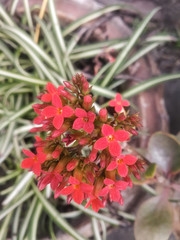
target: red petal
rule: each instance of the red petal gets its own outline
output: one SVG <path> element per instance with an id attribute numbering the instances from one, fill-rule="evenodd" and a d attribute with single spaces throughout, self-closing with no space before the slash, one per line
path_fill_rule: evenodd
<path id="1" fill-rule="evenodd" d="M 51 94 L 56 92 L 56 88 L 52 83 L 48 82 L 46 88 L 47 89 L 50 94 L 51 92 Z"/>
<path id="2" fill-rule="evenodd" d="M 138 158 L 132 155 L 126 155 L 124 158 L 124 163 L 128 165 L 132 165 L 136 163 L 137 159 Z"/>
<path id="3" fill-rule="evenodd" d="M 84 131 L 90 134 L 90 132 L 91 134 L 94 129 L 94 124 L 91 122 L 84 122 L 84 126 L 83 127 Z"/>
<path id="4" fill-rule="evenodd" d="M 42 190 L 51 182 L 52 178 L 52 174 L 49 174 L 45 176 L 41 182 L 39 186 L 39 190 L 41 191 Z"/>
<path id="5" fill-rule="evenodd" d="M 83 128 L 84 124 L 84 122 L 82 118 L 79 118 L 75 119 L 75 120 L 73 124 L 73 127 L 72 128 L 76 130 L 81 130 L 79 129 Z"/>
<path id="6" fill-rule="evenodd" d="M 112 161 L 108 166 L 106 169 L 107 171 L 111 171 L 115 169 L 117 166 L 117 165 L 116 161 Z"/>
<path id="7" fill-rule="evenodd" d="M 87 118 L 88 117 L 90 122 L 94 122 L 94 121 L 96 117 L 96 115 L 92 112 L 90 110 L 87 114 Z"/>
<path id="8" fill-rule="evenodd" d="M 103 124 L 102 128 L 102 132 L 104 136 L 114 135 L 112 134 L 114 134 L 114 130 L 113 127 L 109 126 L 111 125 Z"/>
<path id="9" fill-rule="evenodd" d="M 112 156 L 119 156 L 121 152 L 121 146 L 120 145 L 117 141 L 113 141 L 109 143 L 109 151 Z"/>
<path id="10" fill-rule="evenodd" d="M 63 112 L 62 113 L 63 116 L 67 118 L 67 117 L 71 117 L 73 115 L 74 111 L 70 106 L 66 106 L 62 108 Z"/>
<path id="11" fill-rule="evenodd" d="M 76 116 L 82 118 L 87 117 L 87 112 L 84 110 L 80 108 L 76 108 L 75 113 Z"/>
<path id="12" fill-rule="evenodd" d="M 126 165 L 122 163 L 123 164 L 118 164 L 118 169 L 117 167 L 118 172 L 121 177 L 126 177 L 128 173 L 128 169 Z"/>
<path id="13" fill-rule="evenodd" d="M 121 94 L 117 93 L 116 96 L 116 98 L 115 98 L 117 102 L 121 102 L 122 100 Z"/>
<path id="14" fill-rule="evenodd" d="M 101 199 L 96 198 L 98 199 L 93 200 L 92 203 L 92 209 L 96 212 L 98 212 L 100 208 L 103 208 L 104 207 L 101 201 L 99 200 Z"/>
<path id="15" fill-rule="evenodd" d="M 50 102 L 52 98 L 51 94 L 47 93 L 45 94 L 43 94 L 42 98 L 41 96 L 41 101 L 46 102 Z"/>
<path id="16" fill-rule="evenodd" d="M 54 173 L 55 177 L 57 178 L 59 182 L 62 182 L 63 178 L 63 176 L 62 176 L 58 173 Z"/>
<path id="17" fill-rule="evenodd" d="M 118 202 L 120 198 L 120 192 L 116 189 L 114 188 L 110 190 L 110 194 L 109 194 L 111 202 L 112 201 L 117 201 Z"/>
<path id="18" fill-rule="evenodd" d="M 79 180 L 78 180 L 75 178 L 71 176 L 69 178 L 69 183 L 75 185 L 79 185 L 80 184 Z"/>
<path id="19" fill-rule="evenodd" d="M 91 193 L 93 190 L 93 186 L 90 185 L 85 183 L 81 183 L 80 186 L 81 191 L 85 193 Z"/>
<path id="20" fill-rule="evenodd" d="M 66 167 L 67 171 L 71 171 L 76 167 L 77 161 L 72 160 L 72 161 L 68 163 Z"/>
<path id="21" fill-rule="evenodd" d="M 94 148 L 98 150 L 102 150 L 106 148 L 108 146 L 108 142 L 106 138 L 107 137 L 103 137 L 99 139 L 95 142 L 94 147 Z"/>
<path id="22" fill-rule="evenodd" d="M 85 208 L 88 208 L 92 202 L 92 199 L 91 199 L 86 203 Z"/>
<path id="23" fill-rule="evenodd" d="M 52 104 L 58 108 L 62 108 L 62 102 L 60 98 L 57 94 L 54 94 L 52 97 Z"/>
<path id="24" fill-rule="evenodd" d="M 35 135 L 35 138 L 38 143 L 38 141 L 42 141 L 44 140 L 37 135 Z"/>
<path id="25" fill-rule="evenodd" d="M 23 153 L 27 156 L 32 158 L 36 155 L 35 154 L 28 150 L 24 149 L 23 148 Z"/>
<path id="26" fill-rule="evenodd" d="M 44 116 L 37 116 L 33 121 L 34 124 L 42 124 L 43 119 L 44 121 Z"/>
<path id="27" fill-rule="evenodd" d="M 115 106 L 115 110 L 117 113 L 121 112 L 122 108 L 122 106 L 121 105 L 117 105 Z"/>
<path id="28" fill-rule="evenodd" d="M 76 203 L 81 204 L 84 199 L 84 193 L 80 190 L 75 190 L 73 194 L 73 199 Z"/>
<path id="29" fill-rule="evenodd" d="M 112 180 L 107 178 L 104 180 L 104 184 L 107 185 L 113 185 L 115 182 Z"/>
<path id="30" fill-rule="evenodd" d="M 99 196 L 106 196 L 109 192 L 109 187 L 108 186 L 104 187 L 99 193 Z"/>
<path id="31" fill-rule="evenodd" d="M 89 160 L 92 162 L 96 159 L 98 150 L 97 150 L 93 148 L 89 156 Z"/>
<path id="32" fill-rule="evenodd" d="M 42 163 L 45 162 L 46 158 L 46 154 L 42 152 L 41 152 L 37 154 L 38 160 L 41 164 Z"/>
<path id="33" fill-rule="evenodd" d="M 63 124 L 64 120 L 64 117 L 62 115 L 58 115 L 54 117 L 53 121 L 53 125 L 56 129 L 60 129 Z"/>
<path id="34" fill-rule="evenodd" d="M 50 185 L 53 191 L 55 191 L 55 190 L 58 186 L 59 185 L 59 181 L 57 177 L 56 179 L 55 175 L 51 182 L 51 185 Z"/>
<path id="35" fill-rule="evenodd" d="M 32 158 L 25 158 L 21 163 L 21 168 L 25 169 L 30 168 L 32 167 L 34 163 L 34 159 Z"/>
<path id="36" fill-rule="evenodd" d="M 37 162 L 33 164 L 33 168 L 32 169 L 35 174 L 35 175 L 39 176 L 41 172 L 41 164 L 38 162 Z"/>
<path id="37" fill-rule="evenodd" d="M 63 150 L 61 146 L 60 148 L 59 144 L 52 153 L 52 156 L 54 159 L 58 158 L 62 151 Z"/>
<path id="38" fill-rule="evenodd" d="M 122 181 L 117 181 L 115 184 L 116 188 L 120 190 L 125 190 L 127 187 L 128 186 L 128 182 Z"/>
<path id="39" fill-rule="evenodd" d="M 123 100 L 122 103 L 123 106 L 129 106 L 130 105 L 129 101 L 125 100 Z"/>
<path id="40" fill-rule="evenodd" d="M 57 109 L 56 108 L 52 106 L 47 106 L 49 107 L 44 108 L 42 112 L 42 115 L 46 116 L 48 118 L 53 117 L 57 115 Z"/>
<path id="41" fill-rule="evenodd" d="M 114 134 L 114 135 L 116 139 L 116 140 L 121 141 L 127 141 L 129 138 L 129 132 L 128 132 L 124 130 L 117 130 Z"/>
<path id="42" fill-rule="evenodd" d="M 67 195 L 71 194 L 74 190 L 73 186 L 71 185 L 69 186 L 68 186 L 60 191 L 60 194 L 63 195 Z"/>
<path id="43" fill-rule="evenodd" d="M 116 101 L 114 100 L 110 100 L 109 102 L 109 106 L 113 107 L 116 106 Z"/>

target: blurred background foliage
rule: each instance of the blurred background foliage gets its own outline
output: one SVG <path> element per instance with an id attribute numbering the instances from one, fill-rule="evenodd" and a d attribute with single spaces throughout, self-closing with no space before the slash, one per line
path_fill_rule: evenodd
<path id="1" fill-rule="evenodd" d="M 127 228 L 135 221 L 135 239 L 166 240 L 174 230 L 174 236 L 178 236 L 179 230 L 178 225 L 180 218 L 178 214 L 180 198 L 179 194 L 180 148 L 179 135 L 175 136 L 168 133 L 168 123 L 164 119 L 167 115 L 164 105 L 163 92 L 159 84 L 180 78 L 178 71 L 172 74 L 161 74 L 149 53 L 165 44 L 170 44 L 177 46 L 178 36 L 171 35 L 164 31 L 155 30 L 157 18 L 161 8 L 156 8 L 144 15 L 138 7 L 122 3 L 102 7 L 68 23 L 68 16 L 59 19 L 58 11 L 53 0 L 44 0 L 37 4 L 27 0 L 20 1 L 13 0 L 5 11 L 5 5 L 0 6 L 0 134 L 0 200 L 1 204 L 0 217 L 0 239 L 45 239 L 90 239 L 103 240 L 108 239 L 109 233 L 114 227 Z M 129 152 L 134 152 L 144 158 L 147 164 L 147 169 L 141 181 L 135 181 L 134 191 L 125 193 L 124 198 L 125 206 L 109 205 L 98 214 L 73 202 L 67 206 L 65 199 L 61 198 L 54 200 L 49 186 L 42 193 L 37 189 L 35 180 L 32 173 L 22 170 L 20 165 L 23 158 L 22 149 L 33 149 L 34 135 L 28 131 L 33 127 L 32 121 L 35 116 L 31 105 L 38 101 L 36 97 L 49 80 L 56 86 L 71 78 L 76 72 L 83 72 L 92 86 L 93 93 L 96 98 L 96 109 L 107 106 L 110 99 L 114 98 L 117 92 L 121 92 L 124 98 L 129 98 L 132 103 L 132 108 L 141 112 L 144 129 L 141 129 L 139 138 L 135 137 L 128 149 Z M 119 12 L 126 24 L 124 28 L 128 33 L 118 38 L 114 35 L 115 28 L 109 32 L 114 36 L 108 35 L 108 28 L 106 24 L 110 24 L 114 17 L 119 17 Z M 24 9 L 18 13 L 18 3 Z M 151 68 L 151 74 L 146 70 Z M 127 240 L 132 239 L 127 235 Z M 157 129 L 162 131 L 156 133 Z"/>

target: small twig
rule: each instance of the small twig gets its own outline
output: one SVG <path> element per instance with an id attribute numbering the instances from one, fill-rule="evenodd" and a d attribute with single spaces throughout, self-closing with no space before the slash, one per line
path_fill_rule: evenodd
<path id="1" fill-rule="evenodd" d="M 39 16 L 40 19 L 43 19 L 45 13 L 48 0 L 43 0 L 40 11 Z M 35 31 L 34 40 L 37 44 L 38 43 L 40 32 L 40 24 L 37 23 Z"/>

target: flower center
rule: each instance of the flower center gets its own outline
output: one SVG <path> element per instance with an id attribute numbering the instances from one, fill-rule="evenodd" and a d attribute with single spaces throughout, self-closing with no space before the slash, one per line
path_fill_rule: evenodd
<path id="1" fill-rule="evenodd" d="M 113 135 L 109 135 L 107 138 L 108 142 L 110 142 L 114 140 L 115 139 Z"/>
<path id="2" fill-rule="evenodd" d="M 62 114 L 62 108 L 57 108 L 57 113 L 58 115 Z"/>
<path id="3" fill-rule="evenodd" d="M 88 122 L 89 120 L 89 118 L 88 117 L 84 117 L 83 120 L 84 122 Z"/>
<path id="4" fill-rule="evenodd" d="M 123 163 L 123 159 L 117 159 L 117 164 L 122 164 Z"/>
<path id="5" fill-rule="evenodd" d="M 33 157 L 34 162 L 37 162 L 38 160 L 37 156 Z"/>
<path id="6" fill-rule="evenodd" d="M 109 189 L 113 189 L 114 188 L 114 184 L 110 184 L 112 185 L 109 185 Z"/>
<path id="7" fill-rule="evenodd" d="M 80 189 L 80 185 L 73 185 L 73 188 L 76 189 Z"/>

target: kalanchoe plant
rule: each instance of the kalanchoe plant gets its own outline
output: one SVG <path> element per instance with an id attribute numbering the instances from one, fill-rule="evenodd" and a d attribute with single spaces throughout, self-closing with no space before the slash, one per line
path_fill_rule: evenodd
<path id="1" fill-rule="evenodd" d="M 49 184 L 55 192 L 55 199 L 61 195 L 67 195 L 67 201 L 68 203 L 73 199 L 76 203 L 81 204 L 83 200 L 87 201 L 86 207 L 92 205 L 94 212 L 104 207 L 108 199 L 123 204 L 123 200 L 121 195 L 121 191 L 132 186 L 130 175 L 133 174 L 136 178 L 140 178 L 139 171 L 143 170 L 141 160 L 132 155 L 127 155 L 123 148 L 122 143 L 128 141 L 133 134 L 137 134 L 136 128 L 141 126 L 138 114 L 130 115 L 123 108 L 129 106 L 129 102 L 122 99 L 120 94 L 118 93 L 115 99 L 110 101 L 109 105 L 114 108 L 115 112 L 113 117 L 109 117 L 106 109 L 100 109 L 98 116 L 95 112 L 95 108 L 93 104 L 95 100 L 90 93 L 91 89 L 87 80 L 83 75 L 79 74 L 72 78 L 72 82 L 64 82 L 65 87 L 60 86 L 56 89 L 52 83 L 48 83 L 45 90 L 37 97 L 44 103 L 32 105 L 38 116 L 34 119 L 34 123 L 41 126 L 32 129 L 31 132 L 45 132 L 46 139 L 42 139 L 36 135 L 36 143 L 34 144 L 37 153 L 35 154 L 27 150 L 23 150 L 24 154 L 30 158 L 25 158 L 22 162 L 21 167 L 33 171 L 37 176 L 39 189 L 42 190 Z"/>

